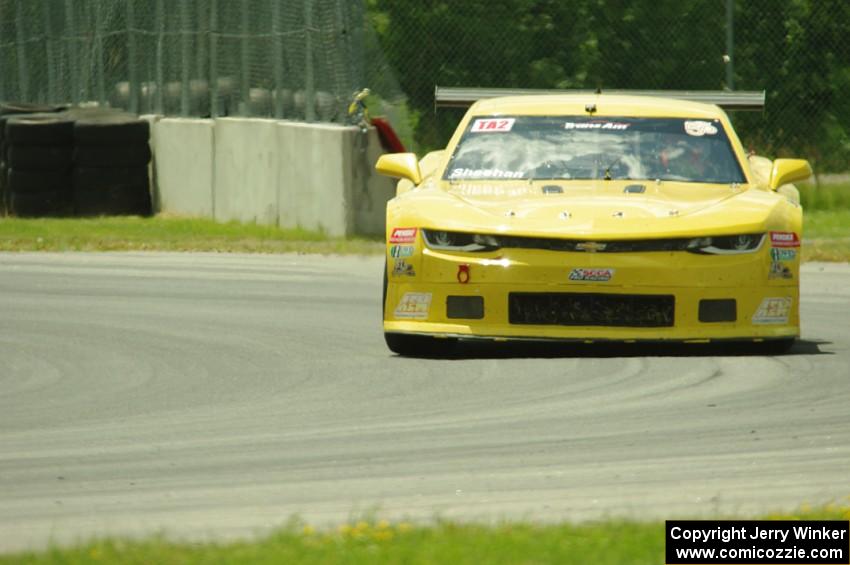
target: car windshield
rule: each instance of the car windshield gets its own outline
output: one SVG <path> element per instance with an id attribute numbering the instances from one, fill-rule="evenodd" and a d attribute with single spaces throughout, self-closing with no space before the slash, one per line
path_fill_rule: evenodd
<path id="1" fill-rule="evenodd" d="M 600 117 L 578 116 L 476 117 L 469 124 L 452 156 L 443 178 L 447 180 L 566 179 L 651 180 L 655 179 L 707 183 L 744 183 L 744 177 L 720 120 L 707 120 L 672 118 Z"/>

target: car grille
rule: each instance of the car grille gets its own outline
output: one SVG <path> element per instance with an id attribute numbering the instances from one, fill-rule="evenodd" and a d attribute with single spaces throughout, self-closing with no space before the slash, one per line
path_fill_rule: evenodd
<path id="1" fill-rule="evenodd" d="M 514 324 L 539 325 L 636 327 L 672 327 L 674 323 L 675 298 L 671 295 L 639 295 L 588 293 L 509 293 L 509 323 Z"/>
<path id="2" fill-rule="evenodd" d="M 615 253 L 634 252 L 648 252 L 681 251 L 687 250 L 694 238 L 676 238 L 633 240 L 611 240 L 599 242 L 588 242 L 588 240 L 576 240 L 552 238 L 542 238 L 515 236 L 501 236 L 495 236 L 500 248 L 513 248 L 538 249 L 555 251 Z"/>

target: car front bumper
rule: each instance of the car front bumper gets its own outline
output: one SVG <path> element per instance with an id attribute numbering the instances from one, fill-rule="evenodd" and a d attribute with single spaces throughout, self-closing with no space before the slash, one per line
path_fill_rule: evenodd
<path id="1" fill-rule="evenodd" d="M 799 257 L 784 264 L 785 276 L 770 275 L 773 262 L 767 244 L 757 252 L 737 255 L 701 255 L 682 252 L 610 253 L 575 253 L 528 249 L 503 250 L 484 254 L 441 252 L 425 248 L 403 261 L 411 268 L 395 270 L 395 259 L 388 255 L 388 286 L 384 314 L 384 331 L 452 337 L 596 341 L 607 340 L 670 340 L 677 341 L 756 340 L 799 337 Z M 621 316 L 613 321 L 608 303 L 613 296 L 613 303 L 624 300 L 640 303 L 646 297 L 670 297 L 673 305 L 667 316 L 648 322 L 646 317 L 636 320 Z M 541 295 L 554 297 L 535 313 L 547 322 L 537 324 L 533 315 L 518 321 L 517 303 L 511 304 L 518 293 L 527 296 Z M 564 302 L 560 298 L 563 294 L 593 296 L 585 305 L 591 310 L 573 317 L 547 313 Z M 722 321 L 708 321 L 700 301 L 734 301 L 732 318 L 721 316 Z M 459 317 L 449 307 L 450 297 L 471 297 L 484 308 L 472 318 Z M 575 269 L 582 273 L 609 274 L 609 280 L 569 280 Z"/>

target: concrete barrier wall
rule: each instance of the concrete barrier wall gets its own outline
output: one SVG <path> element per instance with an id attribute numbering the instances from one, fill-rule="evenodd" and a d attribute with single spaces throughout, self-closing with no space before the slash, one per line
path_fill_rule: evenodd
<path id="1" fill-rule="evenodd" d="M 213 218 L 213 168 L 214 124 L 213 120 L 163 118 L 151 122 L 151 142 L 153 154 L 154 178 L 154 204 L 157 209 L 183 215 Z"/>
<path id="2" fill-rule="evenodd" d="M 274 121 L 261 119 L 229 118 L 215 119 L 214 164 L 214 218 L 218 221 L 229 221 L 254 222 L 265 225 L 276 225 L 278 220 L 277 185 L 277 169 L 280 159 L 280 152 L 276 139 Z"/>
<path id="3" fill-rule="evenodd" d="M 374 164 L 382 152 L 377 134 L 373 129 L 364 135 L 358 128 L 332 125 L 244 118 L 223 118 L 212 120 L 200 120 L 169 118 L 156 123 L 152 140 L 159 198 L 159 211 L 213 218 L 219 221 L 238 221 L 323 231 L 329 235 L 384 234 L 385 202 L 394 195 L 395 182 L 374 173 Z"/>
<path id="4" fill-rule="evenodd" d="M 346 161 L 346 144 L 350 128 L 292 122 L 279 122 L 277 126 L 280 167 L 278 173 L 278 186 L 280 207 L 279 226 L 286 228 L 299 227 L 323 231 L 334 236 L 350 235 L 355 231 L 350 216 L 351 204 L 348 197 L 349 167 Z"/>

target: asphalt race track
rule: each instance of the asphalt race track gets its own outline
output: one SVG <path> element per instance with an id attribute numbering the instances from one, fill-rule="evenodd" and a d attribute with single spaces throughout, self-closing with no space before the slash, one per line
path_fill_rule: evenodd
<path id="1" fill-rule="evenodd" d="M 731 355 L 703 348 L 602 348 L 526 345 L 466 346 L 457 360 L 401 359 L 385 350 L 379 322 L 382 258 L 136 253 L 73 254 L 0 254 L 0 552 L 111 534 L 143 535 L 158 532 L 189 538 L 227 538 L 263 532 L 297 514 L 311 523 L 330 526 L 370 511 L 380 517 L 556 520 L 619 516 L 669 518 L 729 514 L 742 515 L 846 499 L 850 492 L 850 265 L 807 264 L 802 275 L 804 339 L 786 356 Z"/>

